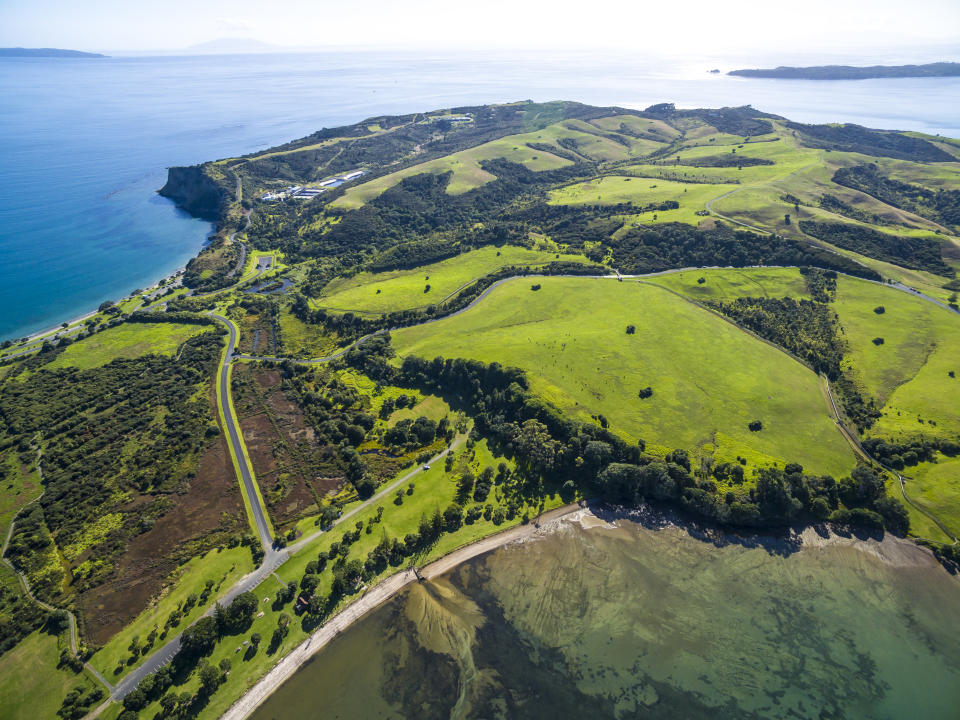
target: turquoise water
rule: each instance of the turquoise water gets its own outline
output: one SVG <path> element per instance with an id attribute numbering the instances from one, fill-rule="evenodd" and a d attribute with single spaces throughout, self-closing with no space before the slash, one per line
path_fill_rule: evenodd
<path id="1" fill-rule="evenodd" d="M 607 525 L 587 517 L 583 525 L 568 521 L 541 536 L 471 560 L 445 575 L 412 585 L 338 636 L 283 685 L 252 716 L 252 720 L 414 718 L 462 720 L 477 718 L 743 719 L 954 720 L 960 698 L 960 582 L 939 566 L 929 553 L 905 541 L 825 538 L 808 529 L 803 547 L 768 537 L 694 536 L 679 527 L 640 524 L 621 518 Z"/>
<path id="2" fill-rule="evenodd" d="M 672 101 L 686 107 L 748 104 L 802 121 L 847 121 L 960 136 L 960 78 L 816 83 L 751 80 L 706 74 L 714 60 L 690 58 L 666 63 L 639 57 L 588 55 L 448 55 L 344 52 L 323 54 L 191 57 L 122 57 L 99 60 L 3 59 L 0 69 L 0 338 L 17 337 L 58 323 L 148 284 L 182 265 L 203 245 L 211 226 L 186 216 L 154 193 L 164 182 L 166 167 L 245 153 L 375 114 L 412 112 L 429 108 L 522 99 L 568 99 L 641 108 L 656 102 Z"/>

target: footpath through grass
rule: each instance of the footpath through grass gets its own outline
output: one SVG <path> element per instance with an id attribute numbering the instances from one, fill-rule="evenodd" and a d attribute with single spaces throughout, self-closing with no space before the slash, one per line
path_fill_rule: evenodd
<path id="1" fill-rule="evenodd" d="M 661 452 L 678 447 L 713 453 L 719 462 L 746 456 L 750 466 L 775 462 L 800 462 L 808 471 L 843 476 L 855 465 L 854 454 L 835 427 L 816 375 L 800 363 L 720 318 L 659 287 L 637 282 L 575 278 L 535 278 L 541 289 L 533 292 L 531 278 L 520 278 L 500 285 L 481 303 L 461 315 L 424 326 L 402 329 L 393 334 L 398 355 L 462 357 L 517 366 L 529 372 L 533 390 L 581 420 L 601 413 L 615 431 L 632 440 L 643 438 L 652 450 Z M 756 419 L 764 424 L 761 432 L 751 432 L 747 426 Z M 650 387 L 654 394 L 648 399 L 638 398 L 639 389 Z M 634 325 L 635 333 L 627 334 L 627 325 Z"/>
<path id="2" fill-rule="evenodd" d="M 377 273 L 360 273 L 352 277 L 334 280 L 324 289 L 324 294 L 314 305 L 330 309 L 374 313 L 385 313 L 422 307 L 437 303 L 474 280 L 509 265 L 534 266 L 560 261 L 587 263 L 587 259 L 582 255 L 536 250 L 507 245 L 499 248 L 488 246 L 435 263 L 410 270 L 399 270 Z"/>

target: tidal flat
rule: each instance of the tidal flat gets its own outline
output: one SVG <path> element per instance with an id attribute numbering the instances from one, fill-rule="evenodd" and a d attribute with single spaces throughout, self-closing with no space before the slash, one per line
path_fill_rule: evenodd
<path id="1" fill-rule="evenodd" d="M 808 529 L 791 537 L 743 536 L 703 532 L 644 514 L 599 516 L 586 512 L 554 524 L 535 537 L 478 557 L 431 581 L 413 585 L 365 617 L 319 653 L 260 707 L 253 718 L 585 718 L 836 718 L 953 717 L 960 695 L 960 583 L 925 550 L 903 540 L 844 537 Z"/>

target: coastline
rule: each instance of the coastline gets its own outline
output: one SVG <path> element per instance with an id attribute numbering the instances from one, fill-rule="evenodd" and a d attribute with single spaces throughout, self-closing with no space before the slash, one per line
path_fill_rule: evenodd
<path id="1" fill-rule="evenodd" d="M 543 527 L 569 518 L 579 513 L 590 512 L 577 502 L 545 513 L 534 522 L 518 525 L 454 550 L 423 567 L 421 570 L 407 569 L 390 576 L 365 592 L 362 596 L 332 617 L 280 660 L 252 686 L 221 716 L 221 720 L 245 720 L 275 691 L 314 655 L 357 621 L 393 597 L 406 586 L 418 580 L 428 580 L 447 572 L 464 562 L 511 543 L 527 539 L 545 531 Z"/>
<path id="2" fill-rule="evenodd" d="M 70 330 L 75 325 L 97 315 L 100 311 L 95 309 L 65 321 L 69 327 L 63 328 L 61 323 L 36 332 L 26 336 L 26 342 L 19 344 L 19 338 L 8 338 L 22 347 L 35 343 L 38 340 L 57 333 L 57 332 Z M 142 290 L 141 294 L 157 290 L 164 281 L 172 281 L 185 271 L 186 266 L 182 266 L 155 281 Z M 133 298 L 133 295 L 127 295 L 113 301 L 116 304 Z"/>
<path id="3" fill-rule="evenodd" d="M 584 529 L 615 529 L 617 519 L 637 522 L 649 529 L 662 530 L 671 527 L 706 541 L 696 526 L 664 519 L 648 524 L 634 513 L 606 512 L 585 504 L 573 503 L 541 515 L 538 522 L 515 526 L 452 551 L 425 566 L 421 570 L 407 569 L 388 577 L 338 613 L 282 658 L 222 715 L 220 720 L 245 720 L 279 688 L 317 653 L 356 622 L 394 597 L 407 586 L 417 581 L 430 580 L 448 572 L 465 562 L 515 542 L 520 542 L 551 531 L 561 522 L 576 522 Z M 808 526 L 791 532 L 787 542 L 795 552 L 802 550 L 821 552 L 833 546 L 852 547 L 894 567 L 941 565 L 931 550 L 908 539 L 885 533 L 881 539 L 842 534 L 830 529 Z M 771 540 L 767 551 L 777 552 L 777 546 L 784 540 L 759 533 L 743 544 L 750 545 L 765 545 L 764 538 Z M 727 538 L 735 543 L 740 537 L 734 532 Z"/>

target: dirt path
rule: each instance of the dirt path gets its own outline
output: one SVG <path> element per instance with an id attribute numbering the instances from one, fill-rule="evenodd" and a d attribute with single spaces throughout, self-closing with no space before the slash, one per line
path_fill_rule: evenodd
<path id="1" fill-rule="evenodd" d="M 289 678 L 311 657 L 353 624 L 374 609 L 393 597 L 406 586 L 420 579 L 430 579 L 445 573 L 464 562 L 510 543 L 536 535 L 543 525 L 557 521 L 582 509 L 579 504 L 571 504 L 545 513 L 535 522 L 514 527 L 483 539 L 454 551 L 419 570 L 407 569 L 399 572 L 366 591 L 364 595 L 333 617 L 281 660 L 222 716 L 220 720 L 242 720 L 250 716 L 257 707 Z"/>
<path id="2" fill-rule="evenodd" d="M 32 592 L 26 575 L 18 570 L 5 556 L 7 549 L 15 528 L 16 514 L 11 522 L 0 552 L 0 560 L 10 568 L 17 576 L 23 588 L 26 597 L 43 609 L 51 613 L 58 611 L 59 609 L 37 598 Z M 64 610 L 68 618 L 70 651 L 74 658 L 78 658 L 77 624 L 75 615 L 70 610 Z M 91 665 L 85 661 L 84 667 L 98 680 L 102 683 L 109 693 L 113 690 L 113 686 Z M 38 446 L 37 453 L 37 469 L 42 485 L 43 481 L 43 473 L 41 465 L 42 451 Z M 40 500 L 46 490 L 18 510 L 17 514 L 30 505 Z"/>

